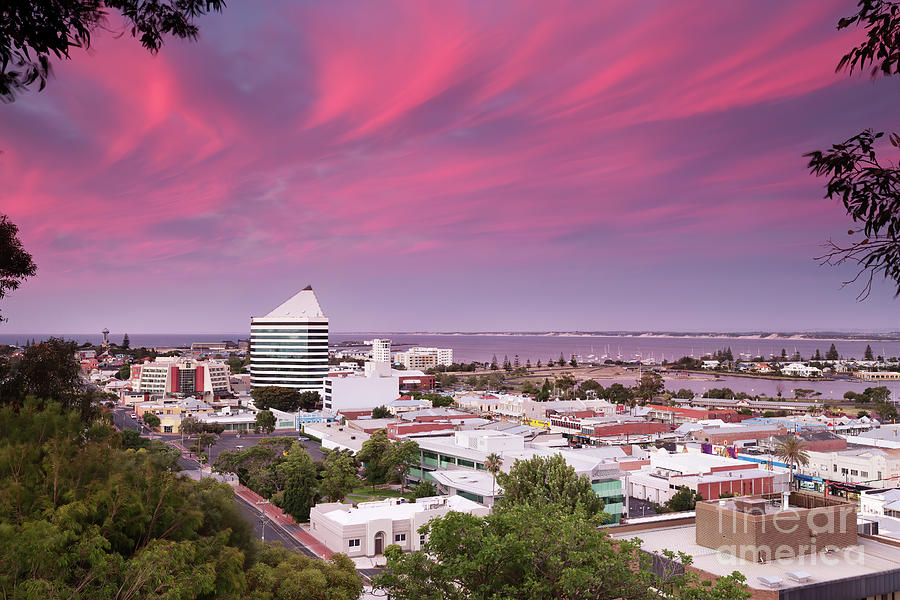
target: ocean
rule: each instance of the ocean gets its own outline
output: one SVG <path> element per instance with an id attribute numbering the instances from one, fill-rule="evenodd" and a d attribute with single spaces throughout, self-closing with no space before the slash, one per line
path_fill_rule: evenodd
<path id="1" fill-rule="evenodd" d="M 507 357 L 513 362 L 518 354 L 520 363 L 555 360 L 562 354 L 568 361 L 572 354 L 580 355 L 582 361 L 596 360 L 601 363 L 604 355 L 611 359 L 631 360 L 639 357 L 673 361 L 683 356 L 700 356 L 730 347 L 735 358 L 780 355 L 783 348 L 790 357 L 796 350 L 806 359 L 818 349 L 824 356 L 833 342 L 843 358 L 862 358 L 867 344 L 871 344 L 874 354 L 889 357 L 900 356 L 900 341 L 867 341 L 840 339 L 830 340 L 816 339 L 731 337 L 725 338 L 699 337 L 653 337 L 636 335 L 606 336 L 540 334 L 432 334 L 377 332 L 342 332 L 330 334 L 330 343 L 362 341 L 377 337 L 391 339 L 396 351 L 412 345 L 453 348 L 456 362 L 490 361 L 495 355 L 500 363 Z M 710 378 L 703 380 L 668 379 L 666 383 L 668 389 L 686 388 L 701 393 L 711 388 L 729 387 L 736 392 L 774 396 L 780 390 L 785 397 L 792 397 L 794 388 L 812 389 L 822 394 L 820 398 L 841 398 L 846 391 L 861 392 L 866 386 L 885 385 L 892 390 L 894 399 L 900 399 L 900 381 L 871 383 L 841 379 L 813 382 L 782 381 L 724 376 L 718 379 Z M 128 333 L 132 347 L 185 347 L 196 341 L 214 341 L 248 339 L 248 332 L 209 334 L 154 333 L 150 334 Z M 0 344 L 20 344 L 31 339 L 39 340 L 49 338 L 50 334 L 34 335 L 0 333 Z M 68 334 L 56 336 L 81 342 L 100 343 L 103 335 L 97 334 Z M 634 375 L 601 382 L 606 386 L 616 381 L 627 385 L 634 384 Z M 112 342 L 121 342 L 123 333 L 110 333 Z"/>
<path id="2" fill-rule="evenodd" d="M 818 349 L 824 356 L 833 342 L 843 358 L 862 358 L 868 343 L 875 354 L 887 357 L 900 357 L 900 341 L 879 341 L 776 338 L 732 337 L 723 338 L 701 337 L 653 337 L 637 335 L 604 336 L 545 334 L 454 334 L 370 332 L 332 332 L 329 339 L 332 344 L 351 341 L 363 341 L 378 337 L 391 339 L 397 349 L 411 345 L 453 348 L 456 362 L 489 361 L 495 356 L 502 362 L 505 356 L 512 360 L 518 355 L 521 363 L 554 360 L 562 354 L 568 360 L 574 353 L 587 362 L 592 354 L 600 362 L 605 354 L 610 359 L 632 360 L 639 357 L 673 361 L 683 356 L 699 357 L 730 347 L 735 358 L 780 355 L 783 348 L 790 357 L 796 350 L 806 359 Z M 132 347 L 185 347 L 196 341 L 214 341 L 248 339 L 249 331 L 239 332 L 202 334 L 162 333 L 128 333 Z M 46 339 L 53 334 L 8 334 L 0 332 L 0 344 L 20 344 L 32 339 Z M 100 333 L 57 334 L 57 337 L 98 344 L 103 340 Z M 110 333 L 110 340 L 118 344 L 122 341 L 123 333 Z"/>

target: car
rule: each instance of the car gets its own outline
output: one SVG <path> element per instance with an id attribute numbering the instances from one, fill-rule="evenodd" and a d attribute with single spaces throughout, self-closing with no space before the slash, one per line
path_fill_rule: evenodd
<path id="1" fill-rule="evenodd" d="M 135 413 L 130 413 L 130 415 L 129 415 L 132 419 L 136 419 L 137 418 Z"/>
<path id="2" fill-rule="evenodd" d="M 243 450 L 244 448 L 244 446 L 242 445 L 237 445 L 234 447 L 238 450 Z"/>
<path id="3" fill-rule="evenodd" d="M 309 438 L 304 436 L 299 436 L 297 440 L 302 442 L 305 441 L 309 441 Z"/>

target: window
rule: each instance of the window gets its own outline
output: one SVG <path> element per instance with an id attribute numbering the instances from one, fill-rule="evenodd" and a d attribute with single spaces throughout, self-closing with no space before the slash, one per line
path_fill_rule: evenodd
<path id="1" fill-rule="evenodd" d="M 836 464 L 834 464 L 833 467 L 833 471 L 836 472 L 837 472 L 837 468 L 838 469 Z"/>
<path id="2" fill-rule="evenodd" d="M 847 475 L 846 474 L 848 473 L 848 469 L 844 468 L 841 469 L 841 474 Z"/>
<path id="3" fill-rule="evenodd" d="M 350 539 L 348 543 L 349 548 L 353 549 L 354 548 L 360 548 L 360 539 Z"/>
<path id="4" fill-rule="evenodd" d="M 405 542 L 406 540 L 406 535 L 407 534 L 404 533 L 400 534 L 395 534 L 394 539 L 395 542 Z"/>
<path id="5" fill-rule="evenodd" d="M 424 534 L 420 534 L 420 546 L 425 544 L 426 542 L 426 535 Z"/>
<path id="6" fill-rule="evenodd" d="M 860 474 L 860 476 L 864 478 L 868 478 L 868 472 L 864 471 L 861 471 Z"/>
<path id="7" fill-rule="evenodd" d="M 852 476 L 856 476 L 858 475 L 858 471 L 856 470 L 851 470 L 850 473 Z"/>

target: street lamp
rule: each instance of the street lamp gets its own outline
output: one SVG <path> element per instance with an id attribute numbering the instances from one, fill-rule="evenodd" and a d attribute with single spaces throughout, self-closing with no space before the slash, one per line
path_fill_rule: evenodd
<path id="1" fill-rule="evenodd" d="M 256 504 L 260 508 L 261 530 L 261 539 L 264 544 L 265 541 L 265 526 L 266 520 L 265 509 L 265 505 L 271 503 L 267 500 L 263 501 L 257 501 Z"/>

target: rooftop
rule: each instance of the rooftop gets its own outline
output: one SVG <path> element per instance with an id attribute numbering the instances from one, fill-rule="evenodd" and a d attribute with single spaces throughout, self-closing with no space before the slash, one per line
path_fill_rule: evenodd
<path id="1" fill-rule="evenodd" d="M 413 503 L 394 498 L 377 501 L 359 503 L 356 507 L 334 503 L 334 510 L 326 510 L 322 513 L 329 518 L 345 526 L 359 524 L 365 524 L 374 519 L 383 519 L 388 517 L 394 520 L 406 520 L 417 513 L 444 508 L 455 511 L 464 512 L 470 512 L 476 509 L 485 509 L 482 505 L 457 495 L 452 496 L 437 496 L 418 499 Z"/>
<path id="2" fill-rule="evenodd" d="M 326 318 L 320 306 L 316 296 L 310 285 L 302 290 L 264 316 L 267 318 L 275 318 L 280 317 L 289 318 L 322 319 Z"/>
<path id="3" fill-rule="evenodd" d="M 609 530 L 613 539 L 631 539 L 636 537 L 642 540 L 642 550 L 657 554 L 666 549 L 687 554 L 693 558 L 692 567 L 720 576 L 730 575 L 733 571 L 740 571 L 747 579 L 747 584 L 753 589 L 772 589 L 771 585 L 761 582 L 760 577 L 777 578 L 777 587 L 784 589 L 810 586 L 818 583 L 857 579 L 869 575 L 900 569 L 900 548 L 860 537 L 857 544 L 834 552 L 801 555 L 788 559 L 773 560 L 762 564 L 745 560 L 730 554 L 701 546 L 695 542 L 696 534 L 695 525 L 684 525 L 616 533 L 615 527 Z M 808 582 L 800 582 L 793 579 L 790 574 L 802 571 L 810 577 Z"/>

